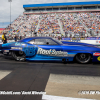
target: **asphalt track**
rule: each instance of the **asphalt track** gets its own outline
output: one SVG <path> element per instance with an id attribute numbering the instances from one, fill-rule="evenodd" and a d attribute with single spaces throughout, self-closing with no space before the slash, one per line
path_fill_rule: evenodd
<path id="1" fill-rule="evenodd" d="M 10 57 L 5 57 L 1 55 L 0 56 L 0 70 L 5 70 L 12 71 L 12 72 L 2 79 L 0 81 L 0 91 L 36 91 L 40 92 L 40 91 L 44 92 L 46 87 L 46 85 L 48 81 L 50 74 L 57 74 L 68 75 L 72 75 L 95 76 L 100 77 L 100 63 L 96 64 L 97 63 L 85 64 L 78 64 L 74 62 L 71 62 L 64 64 L 60 62 L 18 62 L 14 60 Z M 42 95 L 0 95 L 0 100 L 42 100 Z"/>

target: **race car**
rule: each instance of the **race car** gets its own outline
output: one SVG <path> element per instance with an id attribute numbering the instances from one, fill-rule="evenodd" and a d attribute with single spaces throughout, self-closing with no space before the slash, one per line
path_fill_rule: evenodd
<path id="1" fill-rule="evenodd" d="M 25 60 L 32 61 L 60 61 L 64 62 L 64 63 L 68 61 L 72 61 L 74 60 L 80 63 L 89 63 L 91 61 L 95 62 L 99 62 L 100 60 L 100 48 L 94 45 L 90 44 L 76 42 L 60 41 L 57 40 L 53 38 L 49 37 L 29 37 L 31 38 L 26 38 L 22 40 L 15 42 L 14 42 L 3 44 L 0 45 L 0 50 L 1 50 L 3 54 L 8 55 L 8 54 L 12 56 L 15 60 L 20 61 L 27 61 Z"/>

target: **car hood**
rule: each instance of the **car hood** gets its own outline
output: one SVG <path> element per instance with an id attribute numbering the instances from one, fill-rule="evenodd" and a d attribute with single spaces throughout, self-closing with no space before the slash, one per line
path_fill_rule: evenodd
<path id="1" fill-rule="evenodd" d="M 76 42 L 72 42 L 64 41 L 60 41 L 64 44 L 71 45 L 76 45 L 87 46 L 91 46 L 95 47 L 95 45 L 86 43 Z"/>
<path id="2" fill-rule="evenodd" d="M 66 51 L 66 50 L 73 51 L 86 51 L 84 52 L 88 51 L 86 52 L 92 52 L 90 51 L 94 52 L 92 51 L 96 52 L 100 52 L 100 48 L 97 46 L 90 44 L 83 43 L 73 42 L 64 42 L 62 45 L 63 50 Z"/>

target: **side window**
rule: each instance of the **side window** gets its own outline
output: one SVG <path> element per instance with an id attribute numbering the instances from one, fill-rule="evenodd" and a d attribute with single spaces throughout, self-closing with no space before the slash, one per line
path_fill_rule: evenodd
<path id="1" fill-rule="evenodd" d="M 44 39 L 35 39 L 35 44 L 44 45 L 46 45 L 46 40 Z"/>
<path id="2" fill-rule="evenodd" d="M 35 39 L 29 42 L 31 44 L 42 45 L 46 45 L 46 40 L 44 39 Z"/>
<path id="3" fill-rule="evenodd" d="M 56 42 L 51 39 L 46 39 L 46 44 L 49 45 L 58 45 Z"/>
<path id="4" fill-rule="evenodd" d="M 35 39 L 29 42 L 30 44 L 43 45 L 58 45 L 56 42 L 51 39 Z"/>

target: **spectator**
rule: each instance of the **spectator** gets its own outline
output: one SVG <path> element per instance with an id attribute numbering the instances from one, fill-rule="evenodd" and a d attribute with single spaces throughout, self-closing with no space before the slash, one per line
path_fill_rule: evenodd
<path id="1" fill-rule="evenodd" d="M 22 36 L 20 36 L 20 41 L 22 38 Z"/>
<path id="2" fill-rule="evenodd" d="M 35 32 L 34 35 L 37 36 L 37 32 Z"/>
<path id="3" fill-rule="evenodd" d="M 7 43 L 7 40 L 6 33 L 3 33 L 2 38 L 2 40 L 3 44 Z"/>
<path id="4" fill-rule="evenodd" d="M 17 36 L 16 34 L 14 38 L 15 42 L 17 41 Z"/>

